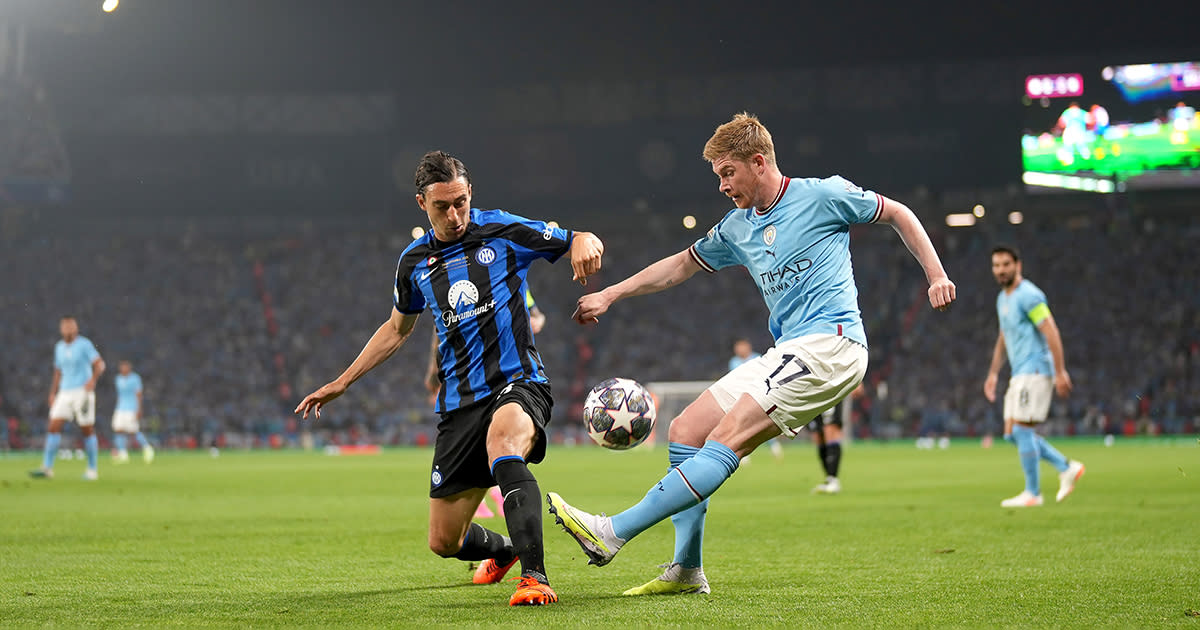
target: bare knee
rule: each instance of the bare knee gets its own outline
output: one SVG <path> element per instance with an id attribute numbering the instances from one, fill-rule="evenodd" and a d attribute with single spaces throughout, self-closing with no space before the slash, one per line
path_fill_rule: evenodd
<path id="1" fill-rule="evenodd" d="M 456 537 L 439 534 L 440 533 L 430 532 L 429 541 L 429 547 L 432 552 L 439 556 L 446 558 L 452 557 L 459 552 L 462 546 L 462 540 Z"/>
<path id="2" fill-rule="evenodd" d="M 686 415 L 680 415 L 671 420 L 668 431 L 668 438 L 670 442 L 682 444 L 697 447 L 702 447 L 705 439 L 707 436 L 707 432 L 697 428 L 694 422 L 690 422 Z"/>

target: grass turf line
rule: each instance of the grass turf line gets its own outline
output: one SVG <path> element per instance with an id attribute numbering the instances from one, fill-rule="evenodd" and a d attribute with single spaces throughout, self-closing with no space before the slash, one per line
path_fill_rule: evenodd
<path id="1" fill-rule="evenodd" d="M 0 458 L 0 542 L 0 625 L 7 627 L 479 627 L 543 625 L 547 627 L 675 626 L 904 627 L 1200 627 L 1186 611 L 1200 608 L 1200 450 L 1193 441 L 1167 446 L 1059 442 L 1062 451 L 1089 466 L 1076 494 L 1060 506 L 1052 503 L 1058 480 L 1049 466 L 1042 465 L 1045 508 L 1003 511 L 997 503 L 1023 486 L 1017 455 L 1006 443 L 987 450 L 963 441 L 944 451 L 918 451 L 908 446 L 855 445 L 846 449 L 842 496 L 810 496 L 820 472 L 812 446 L 794 442 L 781 462 L 760 451 L 711 501 L 704 563 L 713 595 L 624 599 L 619 592 L 653 578 L 672 552 L 672 529 L 665 522 L 632 541 L 607 568 L 590 567 L 579 548 L 546 516 L 547 567 L 561 603 L 543 609 L 511 608 L 506 603 L 516 584 L 472 586 L 467 563 L 435 557 L 426 547 L 429 450 L 395 449 L 375 458 L 293 453 L 162 454 L 153 465 L 112 466 L 104 456 L 99 483 L 80 481 L 81 462 L 58 462 L 56 479 L 45 483 L 24 477 L 39 461 L 33 454 Z M 583 509 L 614 512 L 638 499 L 665 470 L 665 449 L 612 453 L 595 448 L 554 449 L 536 471 L 543 491 L 554 490 Z M 484 519 L 485 526 L 503 531 L 503 519 Z"/>

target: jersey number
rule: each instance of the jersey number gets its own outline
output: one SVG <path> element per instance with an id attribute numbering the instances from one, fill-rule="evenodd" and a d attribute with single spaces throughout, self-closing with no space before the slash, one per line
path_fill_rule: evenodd
<path id="1" fill-rule="evenodd" d="M 765 379 L 766 389 L 766 393 L 769 393 L 772 389 L 780 387 L 796 379 L 811 373 L 810 369 L 794 355 L 790 354 L 783 354 L 781 364 Z M 780 377 L 772 382 L 773 379 L 791 365 L 795 365 L 795 370 Z"/>

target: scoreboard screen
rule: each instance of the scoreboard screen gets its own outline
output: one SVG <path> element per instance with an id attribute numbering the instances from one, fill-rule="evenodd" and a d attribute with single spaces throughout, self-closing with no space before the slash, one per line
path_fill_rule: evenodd
<path id="1" fill-rule="evenodd" d="M 1024 130 L 1021 139 L 1024 181 L 1030 190 L 1071 189 L 1105 193 L 1136 189 L 1200 187 L 1200 61 L 1107 66 L 1088 72 L 1072 72 L 1031 75 L 1025 79 Z"/>

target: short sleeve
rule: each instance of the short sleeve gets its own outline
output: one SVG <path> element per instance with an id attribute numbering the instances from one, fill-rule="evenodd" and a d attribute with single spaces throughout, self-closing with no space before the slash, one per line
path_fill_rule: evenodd
<path id="1" fill-rule="evenodd" d="M 89 339 L 87 342 L 83 349 L 85 355 L 89 363 L 92 363 L 101 357 L 94 345 Z"/>
<path id="2" fill-rule="evenodd" d="M 1018 306 L 1028 319 L 1036 326 L 1040 325 L 1050 314 L 1045 295 L 1040 289 L 1032 289 L 1023 291 L 1018 302 Z"/>
<path id="3" fill-rule="evenodd" d="M 500 236 L 532 253 L 534 258 L 540 258 L 554 262 L 569 251 L 573 235 L 571 231 L 543 221 L 525 218 L 502 210 L 492 210 L 475 214 L 473 218 L 484 227 L 484 235 L 489 236 Z"/>
<path id="4" fill-rule="evenodd" d="M 133 381 L 134 387 L 134 392 L 142 392 L 143 386 L 142 380 L 139 375 L 134 375 Z"/>
<path id="5" fill-rule="evenodd" d="M 872 191 L 866 190 L 839 176 L 832 176 L 821 182 L 828 196 L 827 201 L 829 209 L 847 225 L 876 222 L 881 215 L 884 201 L 882 196 Z"/>
<path id="6" fill-rule="evenodd" d="M 701 268 L 711 273 L 729 266 L 741 264 L 734 252 L 729 246 L 722 233 L 722 228 L 725 224 L 724 220 L 708 231 L 706 235 L 698 240 L 688 248 L 689 253 Z"/>
<path id="7" fill-rule="evenodd" d="M 405 314 L 419 314 L 425 310 L 426 302 L 423 293 L 417 289 L 412 281 L 413 265 L 407 262 L 403 256 L 398 264 L 394 289 L 394 299 L 393 303 L 396 310 Z"/>

